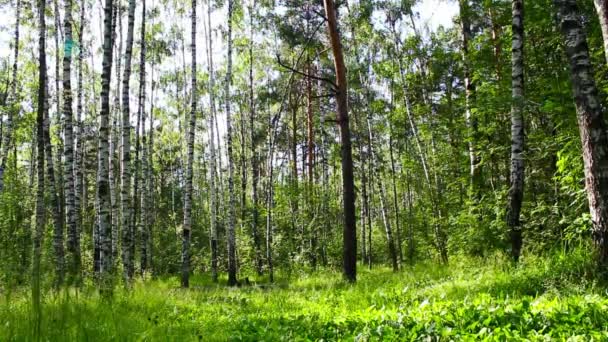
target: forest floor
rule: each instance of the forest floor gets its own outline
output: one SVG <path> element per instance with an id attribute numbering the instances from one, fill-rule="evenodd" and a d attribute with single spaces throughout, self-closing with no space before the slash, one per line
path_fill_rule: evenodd
<path id="1" fill-rule="evenodd" d="M 355 285 L 344 283 L 338 272 L 324 271 L 278 279 L 276 285 L 260 284 L 235 288 L 212 284 L 207 277 L 193 277 L 191 290 L 179 290 L 179 278 L 169 278 L 137 282 L 132 291 L 117 290 L 111 301 L 101 299 L 91 287 L 69 295 L 46 294 L 43 306 L 42 341 L 251 341 L 418 340 L 566 340 L 608 340 L 608 299 L 606 287 L 595 281 L 589 257 L 569 254 L 544 258 L 528 257 L 515 267 L 499 256 L 476 260 L 468 259 L 453 260 L 449 267 L 427 264 L 420 264 L 397 273 L 384 268 L 376 268 L 370 271 L 360 266 L 359 279 Z M 10 301 L 5 298 L 0 301 L 0 341 L 34 340 L 28 291 L 14 293 Z"/>

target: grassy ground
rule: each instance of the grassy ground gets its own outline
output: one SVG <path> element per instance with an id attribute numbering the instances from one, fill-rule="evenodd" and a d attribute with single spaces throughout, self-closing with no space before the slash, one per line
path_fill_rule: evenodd
<path id="1" fill-rule="evenodd" d="M 137 283 L 131 293 L 119 289 L 111 302 L 99 298 L 92 289 L 85 289 L 77 295 L 47 295 L 44 300 L 42 330 L 43 340 L 56 341 L 282 341 L 320 341 L 347 340 L 366 341 L 389 340 L 539 340 L 608 340 L 608 299 L 605 288 L 594 281 L 588 258 L 579 255 L 557 256 L 550 258 L 529 258 L 516 267 L 492 257 L 482 260 L 454 260 L 449 267 L 422 264 L 395 274 L 386 269 L 365 270 L 360 267 L 359 280 L 356 285 L 345 284 L 338 273 L 325 272 L 279 280 L 276 285 L 259 284 L 247 287 L 231 288 L 211 284 L 207 278 L 194 277 L 191 290 L 180 290 L 177 277 Z M 13 300 L 0 302 L 0 341 L 33 340 L 31 310 L 25 293 L 12 296 Z"/>

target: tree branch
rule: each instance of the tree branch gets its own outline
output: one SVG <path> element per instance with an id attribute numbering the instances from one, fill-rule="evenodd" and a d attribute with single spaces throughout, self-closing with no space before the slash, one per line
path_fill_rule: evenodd
<path id="1" fill-rule="evenodd" d="M 338 88 L 335 82 L 334 82 L 330 79 L 324 77 L 320 77 L 313 75 L 311 75 L 296 69 L 283 63 L 280 58 L 280 55 L 277 54 L 277 63 L 282 67 L 296 74 L 302 75 L 302 76 L 313 79 L 326 82 L 327 83 L 331 85 L 333 90 L 337 89 Z"/>

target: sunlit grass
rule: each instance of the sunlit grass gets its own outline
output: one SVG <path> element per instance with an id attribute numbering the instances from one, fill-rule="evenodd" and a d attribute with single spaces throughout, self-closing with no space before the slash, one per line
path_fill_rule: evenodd
<path id="1" fill-rule="evenodd" d="M 500 256 L 477 260 L 455 258 L 448 267 L 422 263 L 395 274 L 384 267 L 370 271 L 360 266 L 359 281 L 354 285 L 343 282 L 339 273 L 328 270 L 320 270 L 312 274 L 288 278 L 279 276 L 276 284 L 271 285 L 262 281 L 238 288 L 230 288 L 212 283 L 207 276 L 193 276 L 190 290 L 179 289 L 179 278 L 172 277 L 136 282 L 130 291 L 118 287 L 112 300 L 101 299 L 92 287 L 56 294 L 48 291 L 43 304 L 42 340 L 57 341 L 184 341 L 199 340 L 210 341 L 239 340 L 249 341 L 384 340 L 413 340 L 431 337 L 460 340 L 496 339 L 501 340 L 531 339 L 536 340 L 573 338 L 583 340 L 608 340 L 608 301 L 604 287 L 595 280 L 589 257 L 581 254 L 557 255 L 550 258 L 529 258 L 516 267 Z M 4 298 L 0 307 L 0 341 L 34 340 L 27 289 L 19 289 L 8 302 Z"/>

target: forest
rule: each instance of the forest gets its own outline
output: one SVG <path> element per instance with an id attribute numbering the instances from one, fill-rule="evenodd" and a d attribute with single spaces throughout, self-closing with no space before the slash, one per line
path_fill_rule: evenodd
<path id="1" fill-rule="evenodd" d="M 0 0 L 0 341 L 608 341 L 608 0 Z"/>

